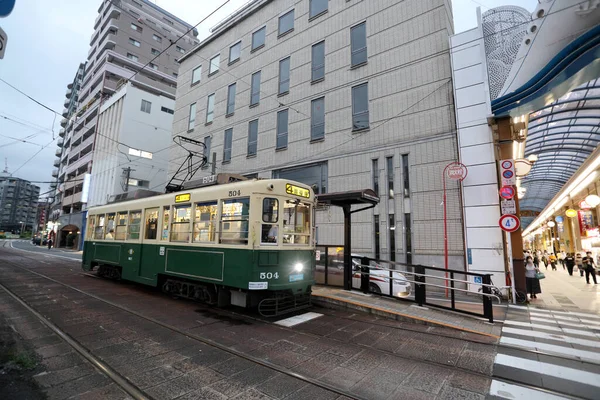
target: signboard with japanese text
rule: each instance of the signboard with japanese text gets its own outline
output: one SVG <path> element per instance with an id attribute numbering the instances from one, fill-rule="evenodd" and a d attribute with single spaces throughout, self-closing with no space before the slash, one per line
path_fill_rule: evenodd
<path id="1" fill-rule="evenodd" d="M 515 200 L 505 200 L 501 201 L 501 214 L 504 215 L 512 214 L 516 214 L 516 204 Z"/>

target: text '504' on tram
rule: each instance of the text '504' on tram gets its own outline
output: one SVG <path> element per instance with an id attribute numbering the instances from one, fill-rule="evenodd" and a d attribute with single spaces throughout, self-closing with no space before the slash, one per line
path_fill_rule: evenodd
<path id="1" fill-rule="evenodd" d="M 265 180 L 242 180 L 230 183 L 231 177 L 220 174 L 215 177 L 186 185 L 183 192 L 166 194 L 91 208 L 88 212 L 88 227 L 84 245 L 83 269 L 87 271 L 97 270 L 99 275 L 161 287 L 164 292 L 222 306 L 256 307 L 263 316 L 274 316 L 309 306 L 315 266 L 314 227 L 315 196 L 312 190 L 304 184 L 277 179 Z"/>

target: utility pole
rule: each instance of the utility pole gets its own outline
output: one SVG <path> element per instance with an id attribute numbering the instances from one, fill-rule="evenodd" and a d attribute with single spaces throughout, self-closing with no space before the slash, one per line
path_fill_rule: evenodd
<path id="1" fill-rule="evenodd" d="M 123 172 L 124 182 L 122 185 L 124 192 L 128 192 L 129 186 L 129 181 L 131 174 L 132 170 L 131 167 L 126 167 L 128 168 L 123 168 Z"/>

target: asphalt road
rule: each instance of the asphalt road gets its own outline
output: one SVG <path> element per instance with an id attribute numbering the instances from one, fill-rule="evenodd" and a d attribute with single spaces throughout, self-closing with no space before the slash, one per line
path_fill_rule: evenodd
<path id="1" fill-rule="evenodd" d="M 33 245 L 30 240 L 12 240 L 10 242 L 12 247 L 21 250 L 29 252 L 42 254 L 52 256 L 58 258 L 64 258 L 77 261 L 82 261 L 82 252 L 77 252 L 54 248 L 48 250 L 47 246 L 39 246 Z"/>

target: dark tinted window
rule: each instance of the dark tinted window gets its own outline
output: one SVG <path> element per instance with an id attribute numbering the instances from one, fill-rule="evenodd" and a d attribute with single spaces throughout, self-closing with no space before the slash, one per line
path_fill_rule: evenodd
<path id="1" fill-rule="evenodd" d="M 410 189 L 409 170 L 408 155 L 406 154 L 402 156 L 402 168 L 404 192 L 404 197 L 409 197 L 410 195 Z"/>
<path id="2" fill-rule="evenodd" d="M 361 85 L 353 87 L 352 90 L 352 103 L 353 125 L 353 130 L 358 130 L 365 129 L 369 127 L 368 84 L 366 83 Z"/>
<path id="3" fill-rule="evenodd" d="M 394 197 L 394 174 L 393 157 L 388 157 L 386 158 L 387 166 L 387 173 L 388 187 L 390 199 Z"/>
<path id="4" fill-rule="evenodd" d="M 241 53 L 241 41 L 237 43 L 230 47 L 229 54 L 229 63 L 231 63 L 240 59 Z"/>
<path id="5" fill-rule="evenodd" d="M 366 27 L 366 23 L 361 23 L 361 24 L 351 28 L 351 65 L 354 66 L 359 65 L 367 61 L 367 48 Z"/>
<path id="6" fill-rule="evenodd" d="M 259 72 L 254 73 L 251 78 L 251 96 L 250 105 L 255 105 L 259 103 L 260 99 L 260 91 L 261 75 L 261 71 L 257 71 Z"/>
<path id="7" fill-rule="evenodd" d="M 379 160 L 376 159 L 372 160 L 372 169 L 373 185 L 373 189 L 376 194 L 379 195 L 379 176 L 378 161 Z"/>
<path id="8" fill-rule="evenodd" d="M 232 142 L 233 129 L 232 128 L 225 130 L 224 143 L 223 158 L 223 162 L 228 162 L 231 160 Z"/>
<path id="9" fill-rule="evenodd" d="M 290 57 L 280 61 L 279 68 L 279 89 L 278 93 L 281 94 L 285 93 L 289 91 L 290 75 Z"/>
<path id="10" fill-rule="evenodd" d="M 234 83 L 228 87 L 227 109 L 226 112 L 227 115 L 234 113 L 235 109 L 235 102 L 236 88 L 236 84 Z"/>
<path id="11" fill-rule="evenodd" d="M 320 14 L 328 9 L 328 0 L 310 0 L 309 13 L 309 18 L 311 18 L 315 16 Z"/>
<path id="12" fill-rule="evenodd" d="M 273 171 L 273 178 L 286 179 L 297 181 L 310 186 L 316 194 L 320 194 L 327 193 L 328 181 L 328 167 L 327 163 L 320 163 L 307 166 L 277 170 Z"/>
<path id="13" fill-rule="evenodd" d="M 325 134 L 325 118 L 324 101 L 324 97 L 312 101 L 311 108 L 311 140 L 315 140 L 324 138 Z"/>
<path id="14" fill-rule="evenodd" d="M 251 156 L 256 155 L 257 151 L 258 128 L 258 120 L 254 120 L 249 123 L 248 136 L 248 146 L 247 153 L 248 151 L 248 156 Z"/>
<path id="15" fill-rule="evenodd" d="M 379 215 L 375 215 L 374 218 L 374 232 L 375 252 L 375 257 L 376 259 L 380 259 L 380 240 L 379 219 Z"/>
<path id="16" fill-rule="evenodd" d="M 254 50 L 260 47 L 265 45 L 266 30 L 266 26 L 254 32 L 252 36 L 252 50 Z"/>
<path id="17" fill-rule="evenodd" d="M 325 41 L 319 43 L 312 46 L 312 60 L 311 64 L 312 68 L 312 73 L 311 77 L 312 81 L 316 81 L 324 78 L 325 66 Z"/>
<path id="18" fill-rule="evenodd" d="M 280 17 L 279 20 L 278 35 L 281 35 L 290 31 L 294 29 L 294 10 L 292 10 Z"/>
<path id="19" fill-rule="evenodd" d="M 288 110 L 284 110 L 277 113 L 277 130 L 276 145 L 276 149 L 282 149 L 287 147 L 288 141 Z"/>

